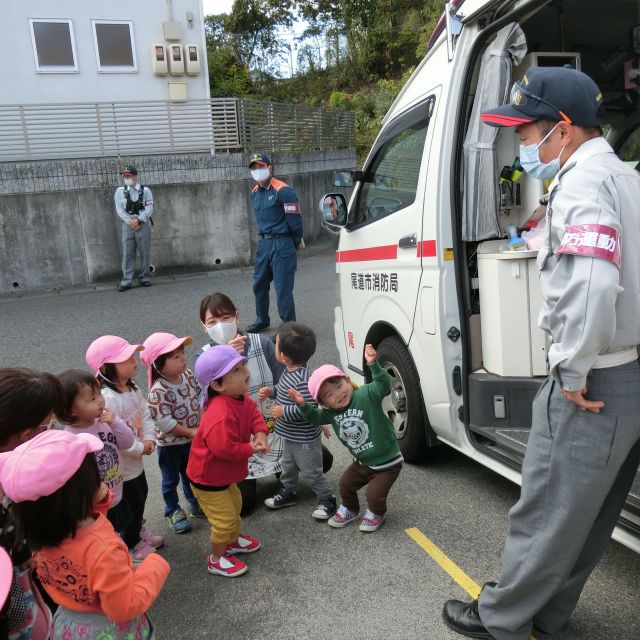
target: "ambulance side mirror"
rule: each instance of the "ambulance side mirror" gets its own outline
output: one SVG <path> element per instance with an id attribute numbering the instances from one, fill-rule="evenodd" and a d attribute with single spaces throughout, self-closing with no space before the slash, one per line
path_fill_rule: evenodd
<path id="1" fill-rule="evenodd" d="M 356 182 L 361 179 L 362 175 L 362 171 L 350 170 L 341 170 L 339 171 L 335 171 L 333 175 L 333 185 L 337 187 L 353 187 Z"/>
<path id="2" fill-rule="evenodd" d="M 346 226 L 347 222 L 347 203 L 344 196 L 338 193 L 330 193 L 324 195 L 320 200 L 321 225 L 328 230 L 335 232 Z"/>

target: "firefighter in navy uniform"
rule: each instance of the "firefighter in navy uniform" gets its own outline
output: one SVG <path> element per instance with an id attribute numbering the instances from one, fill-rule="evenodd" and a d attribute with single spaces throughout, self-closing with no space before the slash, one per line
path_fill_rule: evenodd
<path id="1" fill-rule="evenodd" d="M 293 295 L 294 279 L 297 263 L 296 251 L 304 248 L 303 229 L 300 206 L 295 191 L 285 183 L 273 177 L 271 162 L 267 155 L 257 152 L 251 156 L 249 165 L 252 177 L 257 183 L 251 194 L 251 205 L 255 212 L 259 240 L 254 273 L 253 288 L 256 305 L 256 321 L 246 328 L 247 332 L 258 332 L 270 327 L 269 308 L 270 282 L 274 282 L 276 293 L 278 312 L 283 323 L 296 319 Z"/>
<path id="2" fill-rule="evenodd" d="M 131 288 L 135 267 L 136 251 L 140 251 L 141 261 L 139 279 L 140 287 L 150 287 L 150 261 L 151 229 L 153 209 L 153 198 L 150 189 L 138 182 L 138 172 L 135 166 L 129 165 L 122 170 L 124 185 L 117 188 L 114 197 L 116 212 L 122 222 L 122 239 L 123 257 L 122 266 L 123 276 L 118 286 L 118 291 L 125 291 Z"/>
<path id="3" fill-rule="evenodd" d="M 617 157 L 600 130 L 602 93 L 587 75 L 571 68 L 533 67 L 513 87 L 510 104 L 482 113 L 482 121 L 493 126 L 514 127 L 520 142 L 520 163 L 530 176 L 551 182 L 545 220 L 545 241 L 538 255 L 542 301 L 539 324 L 551 339 L 548 355 L 550 374 L 533 401 L 531 430 L 523 465 L 521 498 L 509 513 L 509 527 L 499 581 L 486 583 L 478 599 L 470 604 L 450 599 L 442 612 L 447 625 L 464 636 L 500 640 L 528 640 L 533 626 L 546 634 L 555 634 L 567 625 L 587 579 L 603 555 L 640 463 L 640 365 L 637 352 L 640 341 L 640 254 L 637 247 L 640 237 L 640 175 Z"/>

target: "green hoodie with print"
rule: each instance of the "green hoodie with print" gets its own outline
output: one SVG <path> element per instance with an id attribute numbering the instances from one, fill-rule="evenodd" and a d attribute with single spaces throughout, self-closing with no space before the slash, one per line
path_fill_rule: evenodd
<path id="1" fill-rule="evenodd" d="M 376 469 L 390 467 L 403 462 L 392 423 L 382 409 L 381 401 L 391 391 L 390 377 L 376 360 L 370 367 L 372 375 L 372 382 L 355 389 L 349 407 L 338 410 L 313 407 L 305 403 L 299 406 L 301 414 L 312 424 L 331 424 L 336 435 L 350 451 L 356 461 L 361 464 Z"/>

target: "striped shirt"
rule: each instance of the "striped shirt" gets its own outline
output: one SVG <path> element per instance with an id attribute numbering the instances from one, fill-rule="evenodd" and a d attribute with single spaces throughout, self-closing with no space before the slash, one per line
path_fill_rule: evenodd
<path id="1" fill-rule="evenodd" d="M 294 389 L 301 393 L 306 403 L 316 406 L 315 402 L 311 396 L 308 387 L 309 370 L 305 367 L 301 367 L 292 371 L 284 370 L 275 388 L 274 397 L 277 405 L 283 405 L 284 417 L 276 420 L 275 433 L 279 435 L 286 440 L 297 442 L 311 442 L 321 435 L 321 427 L 308 422 L 303 418 L 297 405 L 289 398 L 288 389 Z"/>

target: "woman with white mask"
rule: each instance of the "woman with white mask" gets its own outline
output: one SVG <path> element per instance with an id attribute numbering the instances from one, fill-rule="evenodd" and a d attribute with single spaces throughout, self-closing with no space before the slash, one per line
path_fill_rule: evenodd
<path id="1" fill-rule="evenodd" d="M 200 320 L 203 328 L 210 340 L 195 355 L 195 360 L 205 351 L 218 344 L 226 344 L 232 347 L 247 358 L 246 364 L 250 374 L 249 396 L 256 401 L 259 389 L 264 386 L 276 385 L 285 367 L 276 359 L 274 342 L 267 336 L 259 333 L 244 333 L 239 330 L 239 312 L 229 297 L 223 293 L 218 292 L 204 297 L 200 306 Z M 256 479 L 281 473 L 280 460 L 282 453 L 282 439 L 272 431 L 276 423 L 269 415 L 268 408 L 264 402 L 260 407 L 270 430 L 268 438 L 270 453 L 254 453 L 248 460 L 249 474 L 246 479 L 238 484 L 243 499 L 242 514 L 250 512 L 256 505 Z M 329 450 L 323 446 L 323 470 L 325 474 L 332 466 L 333 456 Z"/>

